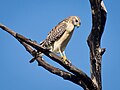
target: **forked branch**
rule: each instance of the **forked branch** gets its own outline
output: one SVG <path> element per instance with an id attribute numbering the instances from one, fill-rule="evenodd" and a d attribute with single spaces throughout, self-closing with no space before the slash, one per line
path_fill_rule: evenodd
<path id="1" fill-rule="evenodd" d="M 17 33 L 5 26 L 1 24 L 0 23 L 0 28 L 2 28 L 2 29 L 10 34 L 16 38 L 26 49 L 34 58 L 35 53 L 37 53 L 33 48 L 34 48 L 38 50 L 40 51 L 53 60 L 58 63 L 70 72 L 67 72 L 63 70 L 57 68 L 53 66 L 52 66 L 44 61 L 42 57 L 40 57 L 40 56 L 36 58 L 37 61 L 39 66 L 41 66 L 50 72 L 59 76 L 63 77 L 63 78 L 72 82 L 82 87 L 86 90 L 89 90 L 89 88 L 94 88 L 96 87 L 90 78 L 81 70 L 77 68 L 71 64 L 69 63 L 70 64 L 65 64 L 62 59 L 62 58 L 51 52 L 50 51 L 43 48 L 38 44 L 36 42 L 32 41 L 29 39 Z M 32 48 L 30 47 L 34 47 Z"/>

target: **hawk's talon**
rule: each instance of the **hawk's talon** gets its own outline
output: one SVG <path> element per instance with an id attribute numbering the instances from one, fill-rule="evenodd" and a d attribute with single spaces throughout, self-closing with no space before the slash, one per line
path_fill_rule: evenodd
<path id="1" fill-rule="evenodd" d="M 66 56 L 62 56 L 62 58 L 64 61 L 64 63 L 67 59 Z"/>
<path id="2" fill-rule="evenodd" d="M 68 60 L 67 60 L 66 56 L 62 56 L 62 58 L 65 64 L 69 64 L 72 63 Z"/>
<path id="3" fill-rule="evenodd" d="M 66 64 L 71 64 L 70 60 L 66 60 L 65 63 Z"/>

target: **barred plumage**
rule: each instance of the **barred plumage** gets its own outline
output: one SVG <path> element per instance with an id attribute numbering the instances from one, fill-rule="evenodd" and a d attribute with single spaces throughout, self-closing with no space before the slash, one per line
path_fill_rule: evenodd
<path id="1" fill-rule="evenodd" d="M 64 61 L 67 59 L 65 55 L 64 51 L 71 37 L 74 30 L 75 26 L 79 27 L 80 25 L 80 18 L 76 16 L 71 16 L 67 18 L 62 21 L 49 32 L 47 38 L 40 43 L 41 46 L 45 48 L 50 49 L 50 51 L 57 53 L 60 53 L 61 57 L 65 60 Z"/>
<path id="2" fill-rule="evenodd" d="M 67 27 L 66 23 L 62 23 L 60 24 L 59 24 L 51 30 L 48 34 L 47 38 L 39 44 L 41 45 L 41 46 L 45 48 L 49 48 L 49 46 L 50 46 L 64 34 L 65 30 L 66 26 Z"/>

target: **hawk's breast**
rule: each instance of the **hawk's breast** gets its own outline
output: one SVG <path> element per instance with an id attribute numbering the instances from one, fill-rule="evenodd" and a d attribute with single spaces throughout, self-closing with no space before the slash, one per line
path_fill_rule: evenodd
<path id="1" fill-rule="evenodd" d="M 53 47 L 54 47 L 53 52 L 59 53 L 59 49 L 63 52 L 67 45 L 73 33 L 73 29 L 71 32 L 69 32 L 66 30 L 62 36 L 61 35 L 61 39 L 60 37 L 57 41 L 54 42 Z"/>

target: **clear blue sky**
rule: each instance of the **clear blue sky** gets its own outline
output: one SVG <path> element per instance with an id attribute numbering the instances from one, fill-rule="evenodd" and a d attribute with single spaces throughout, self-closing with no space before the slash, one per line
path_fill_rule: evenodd
<path id="1" fill-rule="evenodd" d="M 76 15 L 80 17 L 81 19 L 82 24 L 80 28 L 76 29 L 72 38 L 69 44 L 66 49 L 66 52 L 67 56 L 71 61 L 74 65 L 86 72 L 90 77 L 89 51 L 89 49 L 86 42 L 87 37 L 90 32 L 91 28 L 91 14 L 89 0 L 1 0 L 0 3 L 0 23 L 4 24 L 15 31 L 27 37 L 37 41 L 38 42 L 39 42 L 44 39 L 49 31 L 60 21 L 67 17 L 72 15 Z M 66 81 L 59 77 L 50 73 L 42 68 L 43 67 L 38 67 L 36 61 L 32 64 L 29 63 L 29 60 L 33 57 L 28 53 L 27 53 L 23 46 L 20 43 L 7 33 L 1 30 L 0 31 L 0 42 L 1 40 L 0 47 L 0 90 L 57 90 L 82 90 L 82 88 L 68 81 Z M 119 5 L 120 1 L 113 1 L 108 0 L 104 1 L 108 11 L 107 21 L 104 34 L 103 33 L 102 42 L 102 47 L 106 47 L 107 50 L 103 56 L 102 67 L 102 72 L 103 90 L 120 90 L 120 57 L 119 53 L 120 49 L 119 47 L 120 45 L 120 41 L 118 40 L 120 37 L 120 33 L 119 29 L 120 24 L 119 19 L 120 14 L 119 11 L 116 11 L 120 8 Z M 63 68 L 46 57 L 44 57 L 46 61 L 53 65 L 62 69 L 64 69 Z"/>

